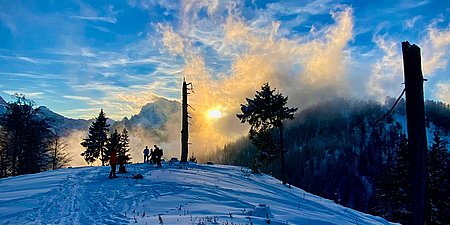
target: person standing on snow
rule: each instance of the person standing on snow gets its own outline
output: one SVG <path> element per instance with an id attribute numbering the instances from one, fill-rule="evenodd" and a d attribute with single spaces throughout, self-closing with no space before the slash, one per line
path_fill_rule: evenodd
<path id="1" fill-rule="evenodd" d="M 111 170 L 109 176 L 110 179 L 117 178 L 116 173 L 117 156 L 117 153 L 114 151 L 112 151 L 110 157 L 110 162 Z"/>
<path id="2" fill-rule="evenodd" d="M 149 151 L 148 146 L 146 146 L 143 152 L 144 154 L 144 163 L 148 163 L 149 161 Z"/>
<path id="3" fill-rule="evenodd" d="M 162 149 L 161 149 L 156 145 L 154 145 L 155 149 L 153 153 L 155 159 L 154 162 L 155 163 L 157 164 L 157 167 L 161 167 L 162 166 L 161 164 L 161 160 L 163 153 Z"/>
<path id="4" fill-rule="evenodd" d="M 155 157 L 154 150 L 152 149 L 150 149 L 150 156 L 149 154 L 150 161 L 149 159 L 150 163 L 150 164 L 154 164 L 155 162 Z"/>

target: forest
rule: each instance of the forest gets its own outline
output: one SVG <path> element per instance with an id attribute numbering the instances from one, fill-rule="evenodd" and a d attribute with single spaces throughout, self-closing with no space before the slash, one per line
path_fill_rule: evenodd
<path id="1" fill-rule="evenodd" d="M 409 214 L 408 208 L 410 193 L 408 182 L 408 162 L 405 110 L 405 103 L 403 98 L 392 113 L 387 115 L 383 120 L 378 121 L 393 104 L 396 99 L 388 98 L 384 105 L 374 101 L 368 101 L 339 98 L 334 100 L 317 104 L 297 113 L 294 120 L 286 121 L 284 139 L 286 154 L 286 173 L 287 183 L 301 188 L 307 191 L 333 200 L 337 203 L 365 212 L 381 216 L 391 221 L 406 222 Z M 428 210 L 432 224 L 449 224 L 449 212 L 450 196 L 448 191 L 450 174 L 448 146 L 448 138 L 450 127 L 450 105 L 428 99 L 425 103 L 429 146 L 429 168 L 428 187 L 430 206 Z M 253 167 L 254 157 L 260 153 L 247 136 L 243 137 L 235 142 L 229 143 L 209 156 L 209 159 L 219 163 Z M 282 176 L 278 160 L 269 160 L 262 163 L 261 171 L 279 178 Z M 277 135 L 272 135 L 277 143 Z"/>

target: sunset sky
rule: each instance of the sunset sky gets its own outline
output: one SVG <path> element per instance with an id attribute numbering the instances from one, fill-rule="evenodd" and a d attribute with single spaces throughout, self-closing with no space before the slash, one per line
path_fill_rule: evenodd
<path id="1" fill-rule="evenodd" d="M 213 120 L 234 116 L 240 104 L 265 82 L 270 82 L 272 86 L 289 96 L 291 105 L 305 105 L 337 95 L 384 100 L 385 96 L 397 96 L 402 90 L 403 75 L 400 42 L 407 40 L 422 47 L 424 76 L 429 80 L 425 83 L 426 97 L 450 103 L 450 80 L 448 64 L 450 49 L 450 1 L 443 0 L 431 1 L 331 1 L 327 0 L 305 1 L 249 1 L 189 0 L 183 1 L 159 0 L 99 1 L 63 1 L 55 0 L 11 1 L 1 0 L 0 5 L 0 95 L 8 101 L 13 93 L 23 93 L 27 97 L 65 116 L 75 118 L 91 118 L 97 115 L 100 108 L 104 108 L 108 116 L 117 119 L 137 113 L 142 106 L 160 96 L 178 100 L 183 76 L 193 83 L 196 92 L 191 98 L 196 111 L 205 115 L 215 113 Z M 233 122 L 220 125 L 231 133 Z"/>

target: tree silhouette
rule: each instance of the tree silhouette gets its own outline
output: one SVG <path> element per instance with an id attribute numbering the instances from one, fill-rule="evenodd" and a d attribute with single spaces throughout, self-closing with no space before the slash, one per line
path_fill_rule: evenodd
<path id="1" fill-rule="evenodd" d="M 107 133 L 109 130 L 109 124 L 107 124 L 107 118 L 102 109 L 99 115 L 89 128 L 89 133 L 88 138 L 84 139 L 81 145 L 86 148 L 85 152 L 81 153 L 87 163 L 91 164 L 100 157 L 103 167 L 107 160 L 106 151 Z"/>
<path id="2" fill-rule="evenodd" d="M 297 108 L 290 108 L 286 106 L 288 97 L 285 97 L 274 89 L 270 88 L 269 83 L 265 83 L 261 88 L 261 90 L 256 92 L 254 99 L 246 98 L 247 104 L 242 104 L 241 107 L 242 114 L 235 114 L 241 121 L 241 123 L 249 123 L 251 127 L 249 133 L 250 138 L 253 144 L 259 149 L 261 153 L 260 157 L 264 160 L 270 160 L 275 158 L 280 153 L 281 165 L 281 178 L 284 185 L 286 182 L 284 164 L 284 154 L 285 152 L 283 138 L 283 121 L 287 119 L 293 119 Z M 278 128 L 280 141 L 279 145 L 276 145 L 273 140 L 273 136 L 272 131 Z"/>
<path id="3" fill-rule="evenodd" d="M 447 148 L 448 142 L 440 137 L 439 131 L 435 131 L 432 145 L 430 146 L 428 167 L 429 171 L 428 178 L 428 211 L 429 215 L 428 222 L 430 224 L 450 224 L 450 195 L 448 190 L 450 179 L 450 156 Z"/>
<path id="4" fill-rule="evenodd" d="M 34 108 L 34 103 L 30 100 L 26 99 L 24 95 L 14 94 L 15 101 L 7 104 L 7 110 L 0 118 L 0 168 L 0 177 L 20 175 L 24 174 L 41 172 L 47 170 L 49 161 L 48 155 L 51 148 L 51 133 L 50 126 L 47 121 L 38 117 L 39 108 Z"/>

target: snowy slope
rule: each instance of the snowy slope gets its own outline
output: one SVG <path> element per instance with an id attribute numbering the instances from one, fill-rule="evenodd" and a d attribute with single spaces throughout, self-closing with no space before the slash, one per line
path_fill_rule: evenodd
<path id="1" fill-rule="evenodd" d="M 281 185 L 280 181 L 266 175 L 253 175 L 238 167 L 230 166 L 188 165 L 186 169 L 175 165 L 163 164 L 163 168 L 156 168 L 147 164 L 137 164 L 128 166 L 129 175 L 140 173 L 145 177 L 142 181 L 121 177 L 113 180 L 107 179 L 109 167 L 88 167 L 65 169 L 15 177 L 0 179 L 0 224 L 149 224 L 147 225 L 160 224 L 159 216 L 164 224 L 266 224 L 266 217 L 270 217 L 270 224 L 391 224 L 385 220 L 334 204 L 332 201 L 306 193 L 300 189 Z"/>

